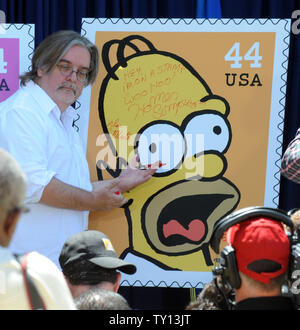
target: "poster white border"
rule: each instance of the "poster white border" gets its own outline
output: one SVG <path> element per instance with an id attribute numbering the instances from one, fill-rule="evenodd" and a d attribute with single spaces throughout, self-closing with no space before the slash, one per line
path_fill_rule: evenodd
<path id="1" fill-rule="evenodd" d="M 264 205 L 270 207 L 278 207 L 279 198 L 280 176 L 280 167 L 284 120 L 287 69 L 288 63 L 290 31 L 291 19 L 148 19 L 133 19 L 83 18 L 81 34 L 89 39 L 90 41 L 95 42 L 95 31 L 166 32 L 268 32 L 276 32 L 274 57 L 270 115 L 268 145 L 268 150 L 266 170 L 265 193 Z M 89 119 L 89 115 L 91 92 L 91 87 L 87 87 L 83 92 L 79 100 L 80 116 L 78 123 L 79 131 L 84 143 L 87 148 L 87 142 Z M 200 275 L 199 272 L 192 272 L 172 271 L 172 277 L 176 278 L 176 282 L 180 287 L 184 287 L 188 282 L 190 287 L 200 287 L 211 278 L 211 274 L 204 272 Z M 143 283 L 141 283 L 138 274 L 135 276 L 122 276 L 123 282 L 131 285 L 137 281 L 138 285 L 161 286 L 161 275 L 159 269 L 154 278 L 154 270 L 147 272 L 143 272 Z M 162 286 L 168 286 L 171 284 L 163 282 Z M 255 161 L 255 154 L 252 160 Z"/>

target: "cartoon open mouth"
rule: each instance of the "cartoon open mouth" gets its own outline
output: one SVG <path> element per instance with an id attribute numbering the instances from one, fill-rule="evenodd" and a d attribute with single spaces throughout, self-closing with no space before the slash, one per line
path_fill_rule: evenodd
<path id="1" fill-rule="evenodd" d="M 211 195 L 198 195 L 181 197 L 171 202 L 164 207 L 158 219 L 157 228 L 158 236 L 161 242 L 167 246 L 172 246 L 186 243 L 195 244 L 200 244 L 204 240 L 208 230 L 207 225 L 207 219 L 216 207 L 226 199 L 233 198 L 233 195 L 219 194 L 213 194 Z M 182 205 L 186 206 L 183 209 Z"/>
<path id="2" fill-rule="evenodd" d="M 157 253 L 172 255 L 184 255 L 201 249 L 205 243 L 209 241 L 214 224 L 222 217 L 233 210 L 239 201 L 240 195 L 236 187 L 228 180 L 222 178 L 215 181 L 187 180 L 181 181 L 166 187 L 150 197 L 142 209 L 142 228 L 148 243 Z"/>

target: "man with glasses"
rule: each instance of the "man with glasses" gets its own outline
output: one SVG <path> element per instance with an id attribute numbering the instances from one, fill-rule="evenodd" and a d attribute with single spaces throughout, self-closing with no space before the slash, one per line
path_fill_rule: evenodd
<path id="1" fill-rule="evenodd" d="M 81 140 L 73 125 L 76 114 L 72 105 L 82 93 L 83 88 L 93 83 L 97 77 L 99 62 L 99 55 L 96 46 L 76 32 L 72 31 L 59 31 L 49 36 L 38 46 L 33 55 L 31 70 L 20 77 L 21 81 L 21 88 L 11 97 L 0 105 L 0 146 L 10 152 L 20 164 L 27 176 L 28 184 L 25 202 L 31 210 L 30 215 L 25 215 L 19 223 L 10 246 L 13 252 L 21 254 L 34 250 L 50 258 L 59 267 L 58 256 L 65 241 L 71 236 L 88 228 L 88 211 L 107 210 L 119 207 L 128 202 L 121 193 L 129 190 L 151 178 L 155 171 L 155 166 L 141 171 L 132 165 L 123 170 L 118 178 L 104 181 L 90 182 L 89 170 Z"/>

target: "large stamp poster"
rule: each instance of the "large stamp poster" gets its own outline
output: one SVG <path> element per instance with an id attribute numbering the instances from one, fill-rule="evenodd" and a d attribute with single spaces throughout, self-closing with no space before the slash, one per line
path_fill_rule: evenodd
<path id="1" fill-rule="evenodd" d="M 80 100 L 78 127 L 85 142 L 92 180 L 116 177 L 132 158 L 139 157 L 141 167 L 146 167 L 159 160 L 162 164 L 151 180 L 125 194 L 129 201 L 125 208 L 108 212 L 91 213 L 89 228 L 103 231 L 110 237 L 117 251 L 123 258 L 136 264 L 138 270 L 136 274 L 122 277 L 124 285 L 200 287 L 212 278 L 211 271 L 215 256 L 209 246 L 209 240 L 215 223 L 222 217 L 239 208 L 256 205 L 277 207 L 279 190 L 281 145 L 284 114 L 286 75 L 288 59 L 290 20 L 128 20 L 84 19 L 81 32 L 99 47 L 101 58 L 100 73 L 94 86 L 85 90 Z"/>
<path id="2" fill-rule="evenodd" d="M 18 90 L 19 86 L 19 75 L 27 71 L 31 64 L 31 59 L 34 49 L 34 25 L 28 24 L 1 24 L 0 33 L 0 102 L 4 101 Z"/>

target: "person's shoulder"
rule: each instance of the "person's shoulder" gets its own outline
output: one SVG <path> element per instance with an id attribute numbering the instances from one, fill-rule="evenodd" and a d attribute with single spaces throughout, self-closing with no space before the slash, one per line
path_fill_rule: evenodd
<path id="1" fill-rule="evenodd" d="M 73 299 L 66 282 L 64 277 L 62 273 L 55 264 L 55 263 L 45 256 L 37 252 L 31 252 L 26 255 L 27 261 L 27 270 L 29 275 L 33 280 L 37 287 L 41 295 L 45 300 L 48 309 L 76 309 Z"/>
<path id="2" fill-rule="evenodd" d="M 47 257 L 39 253 L 34 251 L 29 253 L 26 255 L 27 261 L 26 266 L 27 264 L 28 273 L 37 281 L 41 283 L 59 283 L 65 287 L 65 281 L 62 272 L 58 268 L 53 261 L 52 261 Z"/>
<path id="3" fill-rule="evenodd" d="M 61 273 L 53 261 L 52 261 L 47 257 L 35 251 L 28 253 L 27 256 L 28 261 L 27 263 L 28 267 L 33 268 L 39 271 L 39 273 L 46 273 L 48 274 L 50 272 Z"/>
<path id="4" fill-rule="evenodd" d="M 34 115 L 38 112 L 34 111 L 35 106 L 35 102 L 31 95 L 22 88 L 20 88 L 17 92 L 7 99 L 1 103 L 0 104 L 0 113 L 2 117 L 7 116 L 8 114 L 12 115 L 15 114 L 18 116 L 15 118 L 22 118 L 22 114 L 27 116 L 31 114 Z"/>

